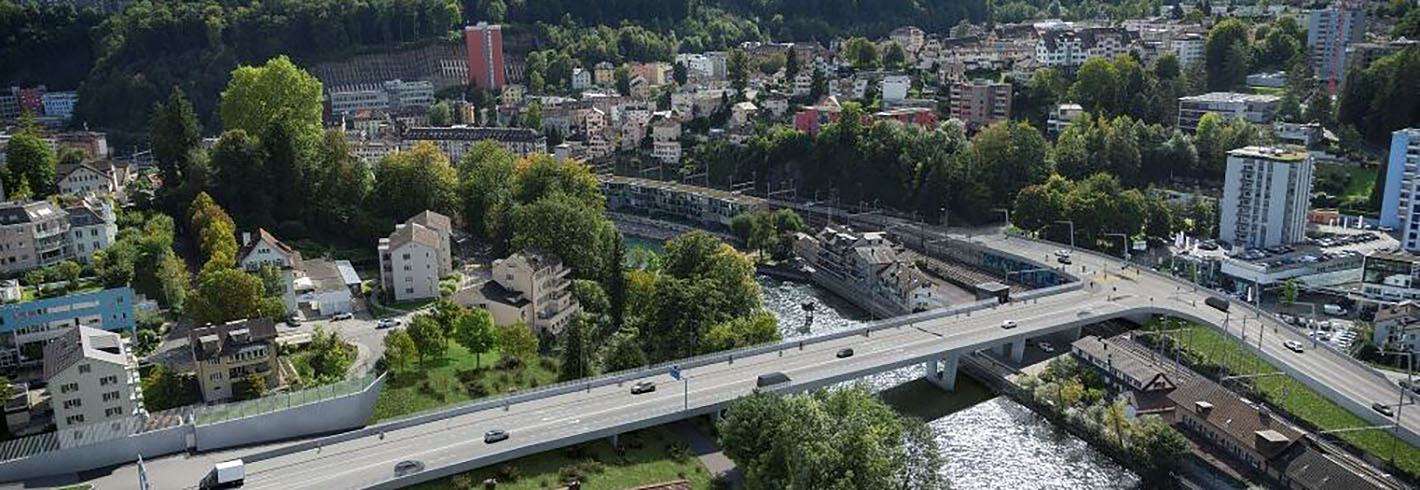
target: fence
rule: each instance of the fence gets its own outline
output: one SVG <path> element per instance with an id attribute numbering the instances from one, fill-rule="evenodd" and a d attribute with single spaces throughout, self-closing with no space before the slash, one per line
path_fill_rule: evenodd
<path id="1" fill-rule="evenodd" d="M 260 415 L 319 402 L 364 391 L 380 377 L 375 373 L 368 373 L 362 377 L 304 390 L 279 393 L 257 399 L 218 405 L 199 407 L 194 410 L 194 422 L 198 425 L 212 425 L 230 420 Z"/>

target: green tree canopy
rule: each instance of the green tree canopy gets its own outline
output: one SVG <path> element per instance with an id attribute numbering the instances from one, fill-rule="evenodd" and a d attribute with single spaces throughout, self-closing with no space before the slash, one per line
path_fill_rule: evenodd
<path id="1" fill-rule="evenodd" d="M 255 135 L 266 135 L 272 125 L 280 124 L 287 127 L 294 135 L 315 135 L 321 126 L 322 98 L 322 85 L 317 79 L 283 55 L 271 59 L 261 66 L 240 66 L 232 71 L 230 81 L 221 94 L 221 117 L 225 130 L 239 129 Z"/>

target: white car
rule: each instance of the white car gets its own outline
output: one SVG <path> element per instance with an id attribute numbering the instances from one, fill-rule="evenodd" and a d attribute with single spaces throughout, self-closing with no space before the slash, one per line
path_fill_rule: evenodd
<path id="1" fill-rule="evenodd" d="M 1004 329 L 1010 329 L 1014 328 L 1018 326 L 1017 322 L 1014 320 L 1004 320 L 1001 326 Z"/>
<path id="2" fill-rule="evenodd" d="M 1071 251 L 1064 249 L 1060 249 L 1054 252 L 1055 256 L 1059 258 L 1069 258 L 1071 255 Z"/>
<path id="3" fill-rule="evenodd" d="M 1303 353 L 1304 349 L 1303 345 L 1299 342 L 1293 340 L 1289 340 L 1284 343 L 1285 347 L 1290 350 L 1297 353 Z"/>
<path id="4" fill-rule="evenodd" d="M 1042 341 L 1037 343 L 1037 347 L 1044 352 L 1049 353 L 1054 353 L 1055 349 L 1051 343 Z"/>

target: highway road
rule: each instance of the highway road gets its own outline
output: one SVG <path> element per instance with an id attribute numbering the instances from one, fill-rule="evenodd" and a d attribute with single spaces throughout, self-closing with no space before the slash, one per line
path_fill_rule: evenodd
<path id="1" fill-rule="evenodd" d="M 490 466 L 513 458 L 714 411 L 732 399 L 752 393 L 757 375 L 778 370 L 792 377 L 792 390 L 813 389 L 880 372 L 918 364 L 950 354 L 959 355 L 1009 342 L 1026 342 L 1083 324 L 1115 317 L 1157 313 L 1173 314 L 1225 327 L 1228 333 L 1255 346 L 1262 333 L 1261 351 L 1295 375 L 1379 425 L 1387 420 L 1367 408 L 1375 401 L 1395 403 L 1399 389 L 1382 376 L 1330 350 L 1317 348 L 1298 354 L 1284 348 L 1283 341 L 1294 340 L 1311 345 L 1304 333 L 1235 304 L 1230 315 L 1204 305 L 1206 294 L 1180 282 L 1131 269 L 1121 271 L 1118 259 L 1076 252 L 1070 271 L 1089 286 L 1033 300 L 880 330 L 865 336 L 850 336 L 806 344 L 681 371 L 689 382 L 676 381 L 661 373 L 647 377 L 659 384 L 656 392 L 640 395 L 628 393 L 634 380 L 456 416 L 419 425 L 352 439 L 249 463 L 246 489 L 363 488 L 389 484 L 397 462 L 419 460 L 427 468 L 417 477 L 399 482 L 404 485 L 470 468 Z M 995 235 L 976 238 L 977 243 L 1051 264 L 1057 245 Z M 1420 409 L 1408 407 L 1402 411 L 1402 427 L 1413 438 L 1420 425 Z M 184 482 L 167 479 L 155 488 L 190 488 L 196 485 L 193 468 L 184 467 Z M 509 430 L 510 440 L 485 445 L 481 434 L 491 429 Z M 162 476 L 158 464 L 204 465 L 194 460 L 167 460 L 153 463 L 149 473 Z M 834 354 L 850 346 L 856 353 L 842 360 Z M 1006 320 L 1016 321 L 1017 328 L 1003 329 Z"/>

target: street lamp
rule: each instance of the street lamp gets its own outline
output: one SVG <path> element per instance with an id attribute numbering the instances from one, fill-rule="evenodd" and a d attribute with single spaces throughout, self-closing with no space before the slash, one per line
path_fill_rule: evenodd
<path id="1" fill-rule="evenodd" d="M 1101 236 L 1110 237 L 1119 237 L 1121 241 L 1122 259 L 1127 262 L 1129 259 L 1128 244 L 1129 246 L 1129 239 L 1128 235 L 1120 233 L 1105 233 Z"/>
<path id="2" fill-rule="evenodd" d="M 1005 216 L 1006 228 L 1008 231 L 1012 226 L 1010 218 L 1010 210 L 1006 208 L 994 208 L 993 211 L 1000 212 L 1004 213 Z"/>
<path id="3" fill-rule="evenodd" d="M 1395 423 L 1392 427 L 1394 437 L 1391 443 L 1391 458 L 1392 464 L 1395 460 L 1395 453 L 1396 447 L 1394 439 L 1398 439 L 1398 430 L 1402 419 L 1403 407 L 1406 405 L 1405 400 L 1407 393 L 1407 388 L 1403 386 L 1398 386 L 1399 395 L 1394 418 Z M 1414 357 L 1412 353 L 1401 351 L 1379 351 L 1384 355 L 1397 355 L 1402 357 L 1407 360 L 1407 380 L 1409 385 L 1414 387 Z"/>
<path id="4" fill-rule="evenodd" d="M 1071 220 L 1057 220 L 1054 224 L 1061 224 L 1063 223 L 1069 225 L 1070 241 L 1070 246 L 1073 251 L 1076 248 L 1075 243 L 1075 233 L 1074 222 Z"/>

